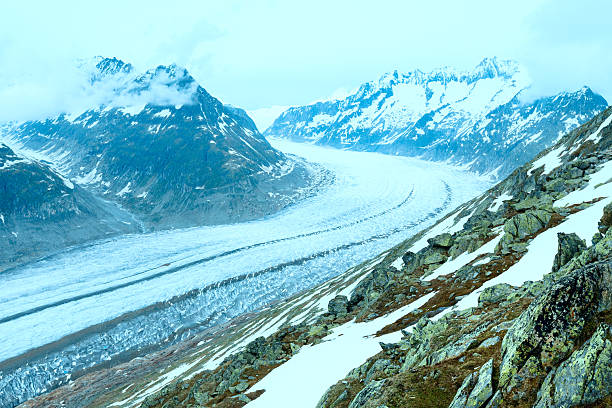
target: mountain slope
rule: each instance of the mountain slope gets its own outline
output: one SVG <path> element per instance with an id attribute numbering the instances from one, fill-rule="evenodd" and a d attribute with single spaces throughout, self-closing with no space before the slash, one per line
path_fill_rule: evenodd
<path id="1" fill-rule="evenodd" d="M 7 266 L 48 253 L 61 248 L 87 241 L 140 230 L 139 226 L 128 213 L 96 197 L 63 177 L 44 164 L 16 154 L 8 147 L 0 142 L 0 248 L 0 265 Z"/>
<path id="2" fill-rule="evenodd" d="M 486 58 L 470 72 L 460 72 L 447 67 L 427 73 L 418 70 L 407 74 L 395 72 L 385 75 L 377 81 L 365 83 L 353 94 L 341 100 L 322 102 L 307 106 L 291 108 L 282 113 L 265 132 L 265 136 L 280 137 L 343 148 L 407 155 L 461 164 L 481 173 L 492 172 L 498 176 L 504 176 L 533 157 L 538 152 L 554 143 L 561 136 L 601 111 L 607 106 L 606 101 L 586 87 L 578 91 L 540 99 L 526 104 L 521 102 L 521 95 L 529 86 L 529 79 L 515 62 Z"/>
<path id="3" fill-rule="evenodd" d="M 14 126 L 4 133 L 6 142 L 17 149 L 50 161 L 66 177 L 107 200 L 115 202 L 132 212 L 150 228 L 172 228 L 249 219 L 278 210 L 305 194 L 300 189 L 308 186 L 309 171 L 303 164 L 285 156 L 271 147 L 245 112 L 237 108 L 225 106 L 199 86 L 186 70 L 175 65 L 161 66 L 141 74 L 134 72 L 132 66 L 116 59 L 97 59 L 90 75 L 90 89 L 98 105 L 75 114 L 62 114 L 52 119 L 28 122 Z"/>
<path id="4" fill-rule="evenodd" d="M 482 195 L 457 208 L 437 224 L 375 258 L 315 288 L 268 307 L 257 314 L 242 317 L 215 332 L 201 334 L 172 349 L 76 380 L 74 384 L 24 404 L 28 408 L 62 400 L 76 403 L 86 394 L 89 406 L 150 407 L 198 405 L 224 407 L 318 406 L 323 407 L 473 407 L 574 406 L 607 407 L 612 401 L 612 336 L 612 303 L 612 108 L 607 109 Z"/>

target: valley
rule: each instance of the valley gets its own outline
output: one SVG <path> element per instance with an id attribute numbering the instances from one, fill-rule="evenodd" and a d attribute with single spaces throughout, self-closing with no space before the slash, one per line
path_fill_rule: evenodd
<path id="1" fill-rule="evenodd" d="M 4 391 L 0 404 L 9 406 L 68 382 L 75 374 L 102 364 L 109 366 L 148 351 L 162 348 L 235 317 L 319 284 L 335 276 L 411 236 L 449 211 L 489 187 L 487 180 L 450 166 L 404 157 L 345 151 L 273 139 L 272 146 L 288 155 L 298 155 L 319 168 L 316 194 L 278 213 L 255 221 L 121 236 L 70 249 L 37 262 L 7 271 L 0 276 L 0 361 L 0 386 Z"/>

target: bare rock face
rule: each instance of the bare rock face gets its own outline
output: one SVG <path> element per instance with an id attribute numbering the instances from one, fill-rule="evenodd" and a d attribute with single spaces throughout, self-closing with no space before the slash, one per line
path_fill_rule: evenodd
<path id="1" fill-rule="evenodd" d="M 557 367 L 549 372 L 539 392 L 535 408 L 566 407 L 593 403 L 612 393 L 612 328 L 606 324 L 601 324 L 593 335 L 581 348 L 577 350 L 566 360 Z"/>
<path id="2" fill-rule="evenodd" d="M 553 265 L 553 272 L 558 270 L 567 263 L 575 256 L 587 248 L 585 241 L 581 239 L 574 233 L 567 234 L 563 233 L 558 233 L 558 251 L 555 257 Z"/>
<path id="3" fill-rule="evenodd" d="M 609 309 L 611 303 L 612 273 L 612 261 L 604 261 L 587 266 L 562 278 L 532 304 L 517 320 L 509 330 L 502 344 L 502 359 L 499 382 L 501 387 L 508 385 L 513 377 L 531 356 L 535 356 L 544 369 L 552 369 L 569 355 L 583 333 L 587 323 L 596 313 Z"/>
<path id="4" fill-rule="evenodd" d="M 477 373 L 473 373 L 466 377 L 462 385 L 457 392 L 454 399 L 449 406 L 449 408 L 479 408 L 483 406 L 493 394 L 492 376 L 493 366 L 493 360 L 491 359 L 481 367 Z"/>

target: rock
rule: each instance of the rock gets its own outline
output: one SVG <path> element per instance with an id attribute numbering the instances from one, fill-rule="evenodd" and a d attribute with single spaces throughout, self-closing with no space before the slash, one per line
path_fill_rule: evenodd
<path id="1" fill-rule="evenodd" d="M 453 400 L 449 406 L 449 408 L 479 408 L 487 402 L 493 393 L 492 377 L 493 365 L 493 359 L 490 359 L 481 367 L 477 373 L 470 373 L 464 380 L 461 386 L 455 395 Z"/>
<path id="2" fill-rule="evenodd" d="M 368 371 L 365 378 L 365 383 L 369 383 L 369 382 L 377 372 L 380 372 L 385 370 L 391 363 L 389 360 L 385 359 L 380 359 L 376 361 Z"/>
<path id="3" fill-rule="evenodd" d="M 485 408 L 501 408 L 502 404 L 502 395 L 500 390 L 497 390 Z"/>
<path id="4" fill-rule="evenodd" d="M 537 379 L 538 377 L 542 377 L 546 374 L 539 361 L 535 356 L 531 356 L 520 369 L 511 379 L 508 386 L 506 387 L 506 391 L 510 391 L 516 389 L 513 396 L 514 399 L 518 399 L 523 394 L 527 391 L 530 391 L 529 387 L 531 387 L 529 380 Z"/>
<path id="5" fill-rule="evenodd" d="M 208 392 L 194 392 L 193 396 L 194 396 L 195 401 L 199 404 L 203 405 L 207 403 L 210 399 L 210 396 Z"/>
<path id="6" fill-rule="evenodd" d="M 408 251 L 402 256 L 403 264 L 406 265 L 410 265 L 415 259 L 416 255 L 412 252 Z"/>
<path id="7" fill-rule="evenodd" d="M 530 209 L 545 209 L 552 212 L 553 202 L 554 201 L 551 196 L 546 195 L 539 197 L 531 196 L 517 203 L 511 204 L 511 207 L 518 211 Z"/>
<path id="8" fill-rule="evenodd" d="M 440 249 L 433 247 L 435 248 L 428 248 L 423 255 L 420 263 L 423 265 L 427 265 L 438 264 L 446 261 L 447 257 Z"/>
<path id="9" fill-rule="evenodd" d="M 245 391 L 245 390 L 249 388 L 249 386 L 247 382 L 240 382 L 239 384 L 235 386 L 236 390 L 241 393 Z"/>
<path id="10" fill-rule="evenodd" d="M 490 398 L 493 393 L 492 382 L 493 359 L 490 359 L 479 369 L 477 381 L 467 400 L 465 407 L 468 408 L 480 408 Z"/>
<path id="11" fill-rule="evenodd" d="M 346 315 L 348 311 L 348 298 L 343 295 L 338 295 L 328 302 L 328 309 L 331 314 L 338 316 Z"/>
<path id="12" fill-rule="evenodd" d="M 490 347 L 498 343 L 500 340 L 499 336 L 494 336 L 483 341 L 478 347 L 481 348 L 485 348 Z"/>
<path id="13" fill-rule="evenodd" d="M 510 295 L 516 291 L 516 289 L 510 285 L 505 283 L 501 283 L 496 285 L 486 288 L 480 293 L 478 300 L 478 306 L 482 308 L 487 305 L 507 300 Z"/>
<path id="14" fill-rule="evenodd" d="M 443 233 L 433 238 L 428 239 L 427 241 L 430 245 L 434 247 L 449 248 L 451 247 L 453 242 L 451 234 L 447 233 Z"/>
<path id="15" fill-rule="evenodd" d="M 567 357 L 580 337 L 586 324 L 595 314 L 612 308 L 612 260 L 592 264 L 564 276 L 541 295 L 517 318 L 502 341 L 502 362 L 500 368 L 500 387 L 506 386 L 530 356 L 535 356 L 547 371 Z"/>
<path id="16" fill-rule="evenodd" d="M 364 407 L 370 400 L 378 398 L 382 395 L 386 381 L 385 379 L 380 381 L 370 381 L 355 397 L 351 402 L 347 408 L 357 408 Z"/>
<path id="17" fill-rule="evenodd" d="M 517 240 L 521 240 L 537 232 L 547 225 L 552 215 L 551 212 L 542 210 L 529 210 L 524 213 L 520 213 L 514 216 L 505 222 L 504 227 L 505 233 L 510 235 Z"/>
<path id="18" fill-rule="evenodd" d="M 247 403 L 247 404 L 252 401 L 251 400 L 248 396 L 244 394 L 239 394 L 237 398 L 240 402 Z"/>
<path id="19" fill-rule="evenodd" d="M 570 357 L 549 373 L 540 389 L 534 408 L 566 407 L 590 404 L 598 401 L 612 393 L 612 342 L 609 338 L 612 334 L 610 326 L 606 324 L 601 324 L 589 340 L 579 349 L 574 352 Z"/>
<path id="20" fill-rule="evenodd" d="M 612 224 L 612 203 L 609 203 L 604 207 L 602 216 L 599 223 L 599 231 L 604 235 Z"/>
<path id="21" fill-rule="evenodd" d="M 474 387 L 477 381 L 477 373 L 470 373 L 464 380 L 462 384 L 456 393 L 450 405 L 449 404 L 449 408 L 465 408 L 466 404 L 471 391 Z"/>
<path id="22" fill-rule="evenodd" d="M 558 238 L 558 251 L 554 259 L 552 270 L 554 272 L 558 271 L 561 267 L 565 265 L 575 256 L 587 248 L 585 241 L 581 239 L 574 233 L 566 234 L 561 232 L 557 234 Z"/>

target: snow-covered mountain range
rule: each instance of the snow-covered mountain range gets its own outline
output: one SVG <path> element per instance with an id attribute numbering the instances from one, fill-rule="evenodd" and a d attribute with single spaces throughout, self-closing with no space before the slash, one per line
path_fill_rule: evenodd
<path id="1" fill-rule="evenodd" d="M 205 91 L 185 69 L 174 65 L 157 67 L 143 73 L 135 72 L 132 66 L 117 59 L 98 58 L 83 62 L 81 68 L 85 74 L 83 110 L 71 113 L 64 113 L 52 118 L 0 126 L 0 139 L 16 153 L 33 163 L 37 163 L 88 192 L 90 196 L 110 202 L 130 213 L 147 229 L 163 229 L 250 219 L 276 211 L 308 193 L 310 171 L 302 161 L 290 158 L 273 148 L 258 131 L 254 123 L 243 110 L 225 105 Z M 37 200 L 52 202 L 54 189 L 42 192 Z M 21 199 L 19 191 L 12 191 L 16 196 L 2 197 L 2 201 Z M 18 225 L 14 223 L 7 236 L 20 233 Z M 14 213 L 4 212 L 3 216 L 8 223 Z M 0 169 L 0 179 L 10 176 Z"/>
<path id="2" fill-rule="evenodd" d="M 417 70 L 404 74 L 397 71 L 383 75 L 379 80 L 365 83 L 354 93 L 343 99 L 290 108 L 281 114 L 265 132 L 266 136 L 281 137 L 336 147 L 413 156 L 465 165 L 472 170 L 501 177 L 532 158 L 541 150 L 551 145 L 563 135 L 601 111 L 608 105 L 605 99 L 586 87 L 574 92 L 566 92 L 528 102 L 522 100 L 530 84 L 529 76 L 516 62 L 485 57 L 472 71 L 464 72 L 447 67 L 428 72 Z"/>

